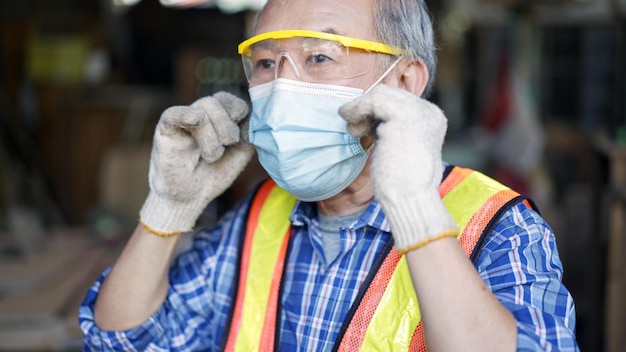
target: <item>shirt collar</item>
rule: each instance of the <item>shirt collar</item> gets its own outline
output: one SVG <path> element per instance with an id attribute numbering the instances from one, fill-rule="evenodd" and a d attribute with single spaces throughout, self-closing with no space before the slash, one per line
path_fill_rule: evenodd
<path id="1" fill-rule="evenodd" d="M 376 199 L 373 199 L 359 220 L 350 228 L 354 229 L 358 229 L 365 226 L 369 226 L 381 231 L 389 233 L 391 232 L 391 228 L 379 203 Z M 297 201 L 295 206 L 290 216 L 290 220 L 293 226 L 302 226 L 310 223 L 311 220 L 317 218 L 317 208 L 315 202 L 309 202 Z M 442 161 L 444 171 L 450 164 L 445 161 Z"/>
<path id="2" fill-rule="evenodd" d="M 361 217 L 354 225 L 349 228 L 353 229 L 359 229 L 368 226 L 384 232 L 391 232 L 391 228 L 381 207 L 378 201 L 375 199 L 370 202 L 367 208 L 363 213 Z M 295 206 L 290 216 L 290 220 L 293 226 L 302 226 L 310 223 L 311 220 L 317 218 L 317 205 L 313 202 L 309 202 L 297 201 Z"/>

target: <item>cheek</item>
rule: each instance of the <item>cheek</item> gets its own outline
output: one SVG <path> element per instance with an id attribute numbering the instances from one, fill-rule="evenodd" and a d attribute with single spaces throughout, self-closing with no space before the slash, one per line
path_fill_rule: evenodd
<path id="1" fill-rule="evenodd" d="M 353 78 L 351 84 L 352 82 L 351 86 L 365 90 L 369 89 L 374 82 L 378 79 L 378 78 L 377 74 L 376 76 L 377 70 L 372 70 L 367 73 L 361 76 Z"/>
<path id="2" fill-rule="evenodd" d="M 337 85 L 361 89 L 366 90 L 371 87 L 371 86 L 379 77 L 377 74 L 377 70 L 370 70 L 365 74 L 347 79 L 340 80 L 336 80 L 328 83 L 329 84 Z"/>

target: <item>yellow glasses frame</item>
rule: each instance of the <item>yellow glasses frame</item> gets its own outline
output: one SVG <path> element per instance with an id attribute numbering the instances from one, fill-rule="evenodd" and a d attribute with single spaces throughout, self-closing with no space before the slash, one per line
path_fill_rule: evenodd
<path id="1" fill-rule="evenodd" d="M 296 37 L 305 37 L 316 38 L 334 41 L 341 43 L 344 47 L 362 49 L 367 51 L 399 56 L 405 54 L 405 50 L 381 43 L 324 32 L 305 30 L 281 30 L 263 33 L 255 36 L 244 41 L 238 45 L 238 53 L 246 56 L 250 56 L 250 46 L 267 39 L 284 39 Z"/>

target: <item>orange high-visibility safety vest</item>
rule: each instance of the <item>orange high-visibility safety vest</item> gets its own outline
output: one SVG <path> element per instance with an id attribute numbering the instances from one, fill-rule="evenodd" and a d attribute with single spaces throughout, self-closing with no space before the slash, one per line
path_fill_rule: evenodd
<path id="1" fill-rule="evenodd" d="M 269 180 L 261 185 L 251 204 L 241 256 L 238 280 L 235 287 L 235 303 L 226 332 L 225 351 L 274 351 L 276 343 L 278 304 L 281 279 L 291 232 L 289 217 L 297 200 Z M 426 351 L 419 307 L 405 258 L 393 249 L 390 241 L 374 264 L 347 316 L 334 347 L 334 351 Z M 459 241 L 467 255 L 472 261 L 476 261 L 483 243 L 500 216 L 514 204 L 524 201 L 528 207 L 533 207 L 526 199 L 502 184 L 474 170 L 457 167 L 452 167 L 439 188 L 440 196 L 460 229 Z"/>

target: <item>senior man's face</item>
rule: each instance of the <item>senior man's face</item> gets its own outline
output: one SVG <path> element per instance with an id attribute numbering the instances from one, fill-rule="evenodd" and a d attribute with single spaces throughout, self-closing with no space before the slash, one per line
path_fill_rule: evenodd
<path id="1" fill-rule="evenodd" d="M 259 34 L 272 31 L 293 29 L 297 29 L 329 32 L 341 35 L 374 41 L 379 41 L 374 30 L 373 8 L 375 0 L 269 0 L 265 10 L 259 20 L 255 34 Z M 366 89 L 378 78 L 376 70 L 370 70 L 367 74 L 332 82 L 334 84 Z M 285 78 L 298 79 L 288 65 L 283 65 L 279 76 Z"/>

